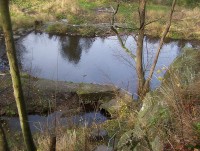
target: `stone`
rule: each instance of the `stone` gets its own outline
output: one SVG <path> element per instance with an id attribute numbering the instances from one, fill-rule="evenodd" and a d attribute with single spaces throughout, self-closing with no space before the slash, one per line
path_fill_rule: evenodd
<path id="1" fill-rule="evenodd" d="M 114 98 L 116 99 L 111 99 L 111 100 L 100 105 L 100 110 L 104 110 L 104 111 L 108 112 L 112 119 L 113 118 L 114 118 L 118 117 L 119 112 L 122 108 L 122 107 L 126 105 L 127 102 L 125 102 L 127 101 L 120 98 Z"/>
<path id="2" fill-rule="evenodd" d="M 90 84 L 80 84 L 78 89 L 77 93 L 79 97 L 81 105 L 82 104 L 88 104 L 94 102 L 99 102 L 99 100 L 103 100 L 103 102 L 109 101 L 111 99 L 115 97 L 117 89 L 115 86 L 111 85 L 106 85 Z"/>
<path id="3" fill-rule="evenodd" d="M 24 28 L 19 28 L 17 31 L 19 35 L 20 33 L 20 35 L 24 33 L 25 29 Z"/>
<path id="4" fill-rule="evenodd" d="M 28 33 L 34 30 L 34 28 L 28 28 L 30 29 L 26 29 L 25 32 L 26 33 Z"/>
<path id="5" fill-rule="evenodd" d="M 120 139 L 118 143 L 117 147 L 119 151 L 123 150 L 126 151 L 138 151 L 143 150 L 145 151 L 144 148 L 148 148 L 148 146 L 147 142 L 145 138 L 145 133 L 148 133 L 149 142 L 150 142 L 154 151 L 158 151 L 162 150 L 163 146 L 162 145 L 160 136 L 158 136 L 157 129 L 155 129 L 155 125 L 156 123 L 160 123 L 160 121 L 164 122 L 166 121 L 167 122 L 169 118 L 168 117 L 167 110 L 162 102 L 161 103 L 162 98 L 162 94 L 158 91 L 160 90 L 156 90 L 152 92 L 149 92 L 146 96 L 143 101 L 143 104 L 139 112 L 138 111 L 137 121 L 135 125 L 134 129 L 131 130 L 123 134 Z M 161 117 L 161 113 L 166 113 L 162 116 Z"/>
<path id="6" fill-rule="evenodd" d="M 68 23 L 68 20 L 66 19 L 61 19 L 61 22 L 66 23 Z"/>
<path id="7" fill-rule="evenodd" d="M 103 140 L 104 140 L 108 138 L 108 132 L 106 130 L 102 129 L 96 129 L 90 133 L 90 138 L 89 136 L 90 140 L 96 141 Z"/>
<path id="8" fill-rule="evenodd" d="M 120 101 L 116 99 L 113 99 L 108 102 L 104 103 L 100 106 L 100 109 L 104 109 L 108 111 L 109 113 L 109 111 L 113 112 L 110 110 L 118 111 L 121 107 Z"/>
<path id="9" fill-rule="evenodd" d="M 15 35 L 13 36 L 14 40 L 16 40 L 20 38 L 20 36 L 19 35 Z"/>
<path id="10" fill-rule="evenodd" d="M 133 94 L 121 88 L 120 88 L 118 92 L 118 95 L 122 98 L 126 100 L 133 101 Z"/>
<path id="11" fill-rule="evenodd" d="M 97 146 L 97 148 L 93 151 L 112 151 L 114 150 L 110 147 L 103 145 L 99 145 L 101 146 Z"/>

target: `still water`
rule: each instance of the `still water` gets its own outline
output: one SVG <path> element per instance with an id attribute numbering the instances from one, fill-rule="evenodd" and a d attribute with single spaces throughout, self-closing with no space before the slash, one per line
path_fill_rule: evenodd
<path id="1" fill-rule="evenodd" d="M 28 72 L 33 76 L 42 78 L 62 81 L 81 82 L 107 84 L 113 84 L 125 89 L 135 94 L 137 87 L 137 78 L 134 61 L 130 58 L 122 48 L 116 36 L 112 36 L 104 38 L 98 38 L 100 37 L 92 38 L 73 37 L 65 36 L 51 36 L 45 33 L 39 34 L 32 33 L 17 42 L 18 44 L 23 51 L 21 51 L 20 59 L 21 61 L 22 69 Z M 165 44 L 161 52 L 156 68 L 156 70 L 161 69 L 164 67 L 168 67 L 179 54 L 183 46 L 193 47 L 189 42 L 172 41 Z M 144 38 L 144 66 L 146 69 L 147 74 L 148 70 L 153 60 L 159 40 L 155 39 Z M 136 42 L 132 36 L 123 36 L 124 43 L 134 54 L 136 49 Z M 155 72 L 151 85 L 152 88 L 158 87 L 159 83 L 158 76 L 163 76 L 165 69 L 161 72 Z"/>
<path id="2" fill-rule="evenodd" d="M 125 89 L 136 95 L 137 83 L 137 78 L 134 61 L 128 56 L 122 48 L 116 36 L 112 36 L 104 38 L 98 38 L 100 37 L 92 38 L 73 37 L 65 36 L 51 36 L 47 34 L 30 33 L 30 34 L 20 39 L 16 43 L 18 60 L 22 70 L 26 71 L 36 77 L 54 80 L 64 81 L 93 83 L 106 84 L 112 84 Z M 182 41 L 168 41 L 164 45 L 159 58 L 154 75 L 152 81 L 151 86 L 153 89 L 159 86 L 160 82 L 157 78 L 163 76 L 166 70 L 176 57 L 180 54 L 183 47 L 198 47 L 197 43 Z M 152 62 L 159 42 L 158 39 L 146 38 L 144 40 L 144 65 L 147 74 Z M 55 112 L 54 114 L 48 116 L 32 115 L 29 116 L 29 120 L 32 131 L 42 130 L 47 124 L 49 127 L 49 120 L 52 124 L 55 118 Z M 106 118 L 99 113 L 85 113 L 86 114 L 71 117 L 70 120 L 78 124 L 105 122 Z M 17 117 L 7 118 L 9 117 L 3 117 L 9 128 L 15 131 L 20 129 L 19 120 Z M 127 48 L 129 48 L 134 54 L 136 49 L 136 42 L 132 36 L 123 36 L 122 38 Z M 4 45 L 0 45 L 0 70 L 5 69 L 8 65 L 5 58 L 6 58 Z M 66 124 L 69 119 L 65 118 L 60 117 L 60 115 L 56 113 L 59 117 L 62 126 Z"/>
<path id="3" fill-rule="evenodd" d="M 32 132 L 45 132 L 48 128 L 48 130 L 52 130 L 55 126 L 66 126 L 70 127 L 71 126 L 91 126 L 94 124 L 99 124 L 104 122 L 108 119 L 99 112 L 90 112 L 70 117 L 62 117 L 62 112 L 54 112 L 54 113 L 47 115 L 49 116 L 35 115 L 30 115 L 28 116 L 30 128 Z M 1 117 L 1 119 L 6 125 L 5 127 L 10 130 L 13 131 L 20 131 L 20 122 L 18 117 Z"/>

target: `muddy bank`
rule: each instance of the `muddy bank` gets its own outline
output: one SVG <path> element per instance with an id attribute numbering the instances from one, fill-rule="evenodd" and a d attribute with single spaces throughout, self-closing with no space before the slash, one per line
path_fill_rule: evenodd
<path id="1" fill-rule="evenodd" d="M 86 84 L 88 83 L 74 83 L 55 81 L 48 80 L 35 78 L 28 76 L 30 75 L 23 74 L 21 80 L 22 78 L 23 87 L 28 114 L 42 114 L 51 113 L 54 111 L 62 111 L 64 116 L 69 116 L 74 115 L 78 113 L 89 111 L 98 111 L 101 104 L 109 101 L 117 96 L 121 96 L 125 93 L 118 88 L 112 85 Z M 0 81 L 1 81 L 0 92 L 1 97 L 0 104 L 0 115 L 13 116 L 17 115 L 17 110 L 14 99 L 12 86 L 11 79 L 9 75 L 2 75 Z"/>

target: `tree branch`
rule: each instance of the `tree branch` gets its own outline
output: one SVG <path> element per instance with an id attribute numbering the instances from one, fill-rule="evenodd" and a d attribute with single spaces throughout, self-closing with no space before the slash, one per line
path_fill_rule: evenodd
<path id="1" fill-rule="evenodd" d="M 127 48 L 123 42 L 123 41 L 120 36 L 117 30 L 112 26 L 111 27 L 111 31 L 112 29 L 115 33 L 116 34 L 121 46 L 130 57 L 135 61 L 136 61 L 136 56 Z"/>
<path id="2" fill-rule="evenodd" d="M 161 16 L 160 18 L 153 20 L 145 24 L 145 26 L 147 26 L 152 23 L 156 22 L 162 18 Z"/>
<path id="3" fill-rule="evenodd" d="M 139 30 L 139 28 L 134 28 L 128 27 L 124 27 L 116 25 L 115 24 L 115 28 L 130 29 L 131 30 Z"/>
<path id="4" fill-rule="evenodd" d="M 119 9 L 119 4 L 118 2 L 117 7 L 115 11 L 112 12 L 114 12 L 112 16 L 111 25 L 111 30 L 116 34 L 121 46 L 130 57 L 135 61 L 136 60 L 136 56 L 127 48 L 123 42 L 123 41 L 120 36 L 116 28 L 115 30 L 116 25 L 115 27 L 114 25 L 115 19 L 115 15 L 116 15 Z M 114 8 L 113 9 L 114 11 Z"/>
<path id="5" fill-rule="evenodd" d="M 158 47 L 156 55 L 152 66 L 150 70 L 149 75 L 145 83 L 145 88 L 147 88 L 147 86 L 148 86 L 151 79 L 153 75 L 158 59 L 159 55 L 164 43 L 164 39 L 165 39 L 168 33 L 171 26 L 172 16 L 173 18 L 173 13 L 175 8 L 176 2 L 176 0 L 173 0 L 173 1 L 170 13 L 169 19 L 164 31 L 160 41 L 159 47 Z"/>
<path id="6" fill-rule="evenodd" d="M 113 11 L 111 23 L 111 26 L 114 26 L 115 16 L 117 13 L 119 9 L 119 3 L 118 3 L 116 8 L 115 10 L 112 6 Z"/>

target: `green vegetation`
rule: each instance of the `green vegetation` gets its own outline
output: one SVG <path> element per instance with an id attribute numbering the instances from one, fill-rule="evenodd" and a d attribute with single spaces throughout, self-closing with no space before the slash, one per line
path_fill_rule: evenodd
<path id="1" fill-rule="evenodd" d="M 199 125 L 200 117 L 199 119 L 200 109 L 199 101 L 200 97 L 200 89 L 198 88 L 200 83 L 200 59 L 199 61 L 200 54 L 199 50 L 195 50 L 187 49 L 179 56 L 169 68 L 161 86 L 154 91 L 148 93 L 144 99 L 143 104 L 141 109 L 138 113 L 135 119 L 135 124 L 134 129 L 130 129 L 123 134 L 119 140 L 118 147 L 122 150 L 126 148 L 129 151 L 132 146 L 136 150 L 142 150 L 145 148 L 151 149 L 157 151 L 163 150 L 163 148 L 171 150 L 180 146 L 186 150 L 191 149 L 193 150 L 199 148 L 200 133 L 199 129 Z"/>
<path id="2" fill-rule="evenodd" d="M 113 147 L 119 151 L 123 149 L 128 151 L 134 149 L 139 151 L 146 149 L 158 151 L 166 149 L 171 150 L 175 148 L 180 148 L 186 150 L 199 148 L 200 141 L 200 106 L 199 102 L 200 96 L 200 91 L 199 87 L 200 83 L 200 51 L 195 49 L 185 49 L 169 68 L 162 81 L 161 86 L 154 91 L 149 92 L 142 101 L 141 103 L 133 101 L 131 95 L 120 96 L 120 92 L 112 90 L 112 94 L 107 90 L 105 96 L 101 90 L 98 94 L 96 89 L 89 84 L 80 84 L 62 82 L 58 83 L 59 87 L 55 89 L 55 84 L 53 81 L 35 78 L 25 73 L 21 73 L 21 78 L 25 96 L 28 113 L 38 113 L 43 114 L 59 110 L 63 111 L 62 116 L 71 116 L 83 112 L 83 107 L 79 104 L 96 105 L 97 103 L 98 108 L 103 109 L 111 114 L 111 119 L 99 125 L 93 123 L 91 127 L 79 127 L 69 122 L 68 128 L 57 125 L 56 129 L 44 131 L 33 136 L 36 143 L 38 151 L 46 150 L 50 150 L 52 138 L 52 130 L 57 140 L 56 150 L 82 151 L 92 150 L 100 144 L 107 144 L 114 140 Z M 11 7 L 11 12 L 14 29 L 34 27 L 34 20 L 42 21 L 44 25 L 37 29 L 52 34 L 92 36 L 111 34 L 109 26 L 112 14 L 108 12 L 112 10 L 110 5 L 114 7 L 117 4 L 113 1 L 103 0 L 49 0 L 35 0 L 31 1 L 27 0 L 12 0 Z M 199 3 L 194 0 L 181 0 L 176 10 L 168 37 L 176 39 L 200 39 L 200 8 L 194 6 Z M 164 1 L 156 0 L 151 0 L 148 5 L 147 10 L 147 23 L 153 22 L 146 27 L 145 34 L 153 36 L 160 36 L 163 27 L 166 23 L 168 10 L 171 0 L 168 0 L 162 5 Z M 11 77 L 7 74 L 0 84 L 0 91 L 2 95 L 0 105 L 0 115 L 12 116 L 17 115 L 17 109 L 14 101 L 12 89 Z M 120 5 L 118 14 L 116 16 L 116 23 L 122 26 L 136 28 L 139 26 L 137 8 L 139 4 L 129 1 L 124 1 Z M 11 134 L 8 129 L 6 132 L 11 150 L 22 150 L 26 147 L 21 144 L 22 133 Z M 108 138 L 101 140 L 91 140 L 89 132 L 93 130 L 100 130 L 105 129 L 108 133 Z M 69 92 L 70 83 L 73 88 Z M 120 29 L 120 33 L 124 33 L 124 30 Z M 134 32 L 130 29 L 125 32 Z M 162 73 L 161 69 L 156 73 Z"/>
<path id="3" fill-rule="evenodd" d="M 34 21 L 39 20 L 43 21 L 45 29 L 42 29 L 50 33 L 57 34 L 67 34 L 87 36 L 95 36 L 93 35 L 103 36 L 109 34 L 113 34 L 109 28 L 104 28 L 105 25 L 100 23 L 106 23 L 106 26 L 110 24 L 112 15 L 110 12 L 112 11 L 111 6 L 115 8 L 117 4 L 113 1 L 103 0 L 104 1 L 96 0 L 98 1 L 88 0 L 73 0 L 75 1 L 67 0 L 52 0 L 48 1 L 36 0 L 31 1 L 25 0 L 12 0 L 11 5 L 11 13 L 13 24 L 13 30 L 23 27 L 24 28 L 29 28 L 34 26 Z M 176 7 L 176 11 L 173 19 L 171 29 L 168 35 L 169 38 L 178 39 L 200 39 L 200 25 L 199 21 L 200 17 L 200 9 L 196 0 L 182 0 L 178 2 L 179 6 Z M 145 33 L 152 36 L 156 37 L 160 37 L 166 23 L 168 11 L 169 11 L 172 0 L 163 1 L 157 0 L 150 0 L 147 6 L 147 23 L 153 22 L 147 26 Z M 138 3 L 130 1 L 124 1 L 120 3 L 119 11 L 118 11 L 115 22 L 121 26 L 133 28 L 133 29 L 138 28 L 139 24 L 138 19 Z M 119 32 L 122 33 L 130 33 L 135 31 L 133 30 L 128 30 L 120 29 Z M 67 19 L 67 24 L 62 25 L 58 23 L 63 19 Z M 81 26 L 72 27 L 73 24 L 80 25 L 86 25 L 84 28 Z M 92 24 L 97 25 L 97 28 L 89 26 L 88 28 L 87 26 Z M 54 22 L 57 21 L 59 22 L 52 26 L 50 22 Z"/>

